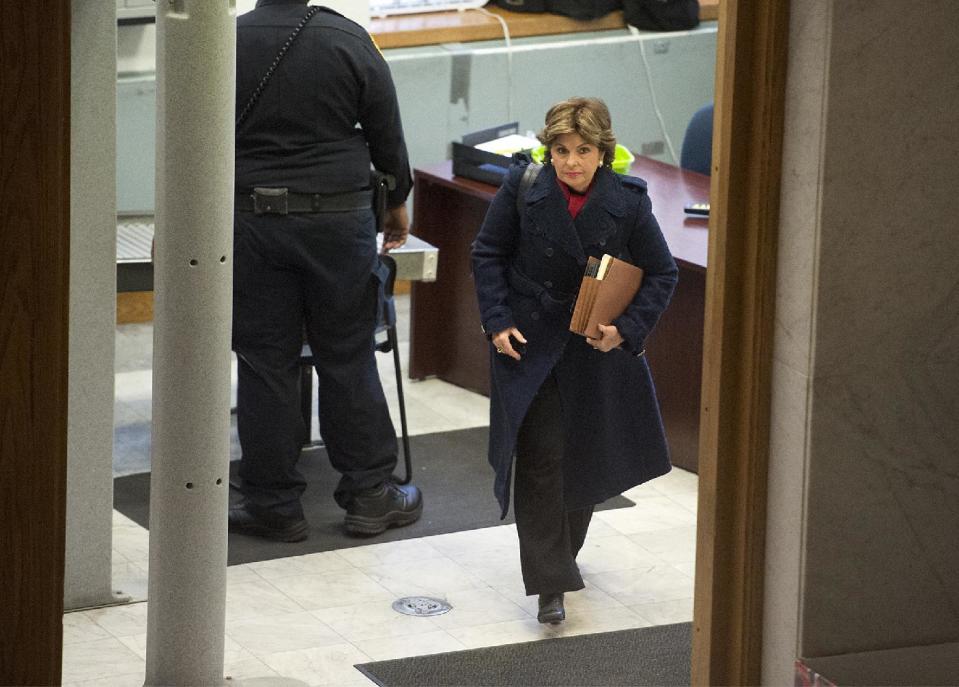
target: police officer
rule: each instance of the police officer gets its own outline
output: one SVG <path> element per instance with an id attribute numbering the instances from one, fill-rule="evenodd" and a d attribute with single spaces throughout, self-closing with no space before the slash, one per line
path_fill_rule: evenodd
<path id="1" fill-rule="evenodd" d="M 395 188 L 388 194 L 383 249 L 387 251 L 405 244 L 410 225 L 404 203 L 413 185 L 395 90 L 387 63 L 365 29 L 327 8 L 307 8 L 307 0 L 258 0 L 255 10 L 238 17 L 233 344 L 238 363 L 237 419 L 242 455 L 239 471 L 244 499 L 229 510 L 230 531 L 285 541 L 302 541 L 309 534 L 300 499 L 307 485 L 296 466 L 307 431 L 299 407 L 299 361 L 305 327 L 319 379 L 320 431 L 333 467 L 341 474 L 333 498 L 346 511 L 345 527 L 351 534 L 370 535 L 417 521 L 422 511 L 422 496 L 414 485 L 397 485 L 391 478 L 397 462 L 397 441 L 374 359 L 374 334 L 380 277 L 370 187 L 371 166 L 395 178 Z"/>

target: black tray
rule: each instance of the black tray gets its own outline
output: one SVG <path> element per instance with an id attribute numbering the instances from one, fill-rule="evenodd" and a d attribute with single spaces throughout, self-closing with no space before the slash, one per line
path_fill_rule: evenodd
<path id="1" fill-rule="evenodd" d="M 452 170 L 455 175 L 498 186 L 501 184 L 512 162 L 512 157 L 481 150 L 475 147 L 478 144 L 520 132 L 518 122 L 514 122 L 463 135 L 462 142 L 452 142 Z"/>

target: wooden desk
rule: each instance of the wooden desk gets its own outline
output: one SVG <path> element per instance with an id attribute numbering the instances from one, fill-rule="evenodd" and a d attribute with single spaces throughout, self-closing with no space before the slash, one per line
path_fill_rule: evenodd
<path id="1" fill-rule="evenodd" d="M 496 18 L 479 11 L 448 11 L 402 15 L 371 19 L 370 32 L 381 49 L 420 46 L 451 42 L 464 42 L 501 39 L 503 35 L 502 26 Z M 511 38 L 619 29 L 623 29 L 626 25 L 620 9 L 597 19 L 584 21 L 550 13 L 532 13 L 514 12 L 494 6 L 486 6 L 486 10 L 501 17 L 507 22 Z M 705 21 L 717 19 L 720 0 L 700 0 L 700 20 Z"/>
<path id="2" fill-rule="evenodd" d="M 412 284 L 411 298 L 409 375 L 416 380 L 434 375 L 450 383 L 489 395 L 488 344 L 480 329 L 480 320 L 470 271 L 469 248 L 497 189 L 490 185 L 451 175 L 451 162 L 415 169 L 413 232 L 439 249 L 440 257 L 436 282 Z M 647 355 L 652 368 L 675 465 L 694 471 L 697 467 L 707 238 L 707 221 L 687 218 L 682 210 L 686 202 L 707 202 L 709 197 L 709 177 L 640 156 L 633 165 L 632 174 L 648 180 L 654 212 L 680 270 L 679 282 L 671 303 L 647 344 Z"/>

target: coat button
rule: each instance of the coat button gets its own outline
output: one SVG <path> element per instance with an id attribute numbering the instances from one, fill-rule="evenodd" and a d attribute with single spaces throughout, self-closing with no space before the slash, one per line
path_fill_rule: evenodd
<path id="1" fill-rule="evenodd" d="M 548 257 L 552 257 L 554 253 L 554 249 L 551 247 L 547 247 L 544 251 L 545 255 Z"/>
<path id="2" fill-rule="evenodd" d="M 599 244 L 601 246 L 605 246 L 606 244 L 606 239 L 600 239 Z"/>
<path id="3" fill-rule="evenodd" d="M 530 313 L 530 318 L 534 320 L 538 320 L 540 316 L 540 315 L 538 311 L 534 311 Z"/>
<path id="4" fill-rule="evenodd" d="M 544 287 L 548 289 L 553 288 L 553 282 L 548 280 L 544 282 Z"/>

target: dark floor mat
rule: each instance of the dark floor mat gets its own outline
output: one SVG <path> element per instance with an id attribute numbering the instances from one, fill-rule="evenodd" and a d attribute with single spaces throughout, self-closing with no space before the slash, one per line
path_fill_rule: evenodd
<path id="1" fill-rule="evenodd" d="M 355 667 L 381 687 L 520 687 L 524 686 L 551 687 L 624 687 L 690 685 L 691 623 L 675 624 L 561 638 L 360 664 Z"/>
<path id="2" fill-rule="evenodd" d="M 495 526 L 513 522 L 512 515 L 505 520 L 499 520 L 499 508 L 492 491 L 493 473 L 487 462 L 488 429 L 483 427 L 456 431 L 414 436 L 410 438 L 414 481 L 422 490 L 424 497 L 423 517 L 413 525 L 391 529 L 371 539 L 347 536 L 342 526 L 344 513 L 331 498 L 339 475 L 330 466 L 324 448 L 304 451 L 299 467 L 310 485 L 302 498 L 305 514 L 311 526 L 308 540 L 295 543 L 282 543 L 243 535 L 229 534 L 229 564 L 233 565 L 364 545 Z M 149 505 L 149 472 L 114 478 L 114 508 L 142 526 L 148 527 Z M 596 508 L 601 509 L 633 506 L 629 499 L 618 495 Z M 230 465 L 234 477 L 237 465 L 236 461 Z"/>

